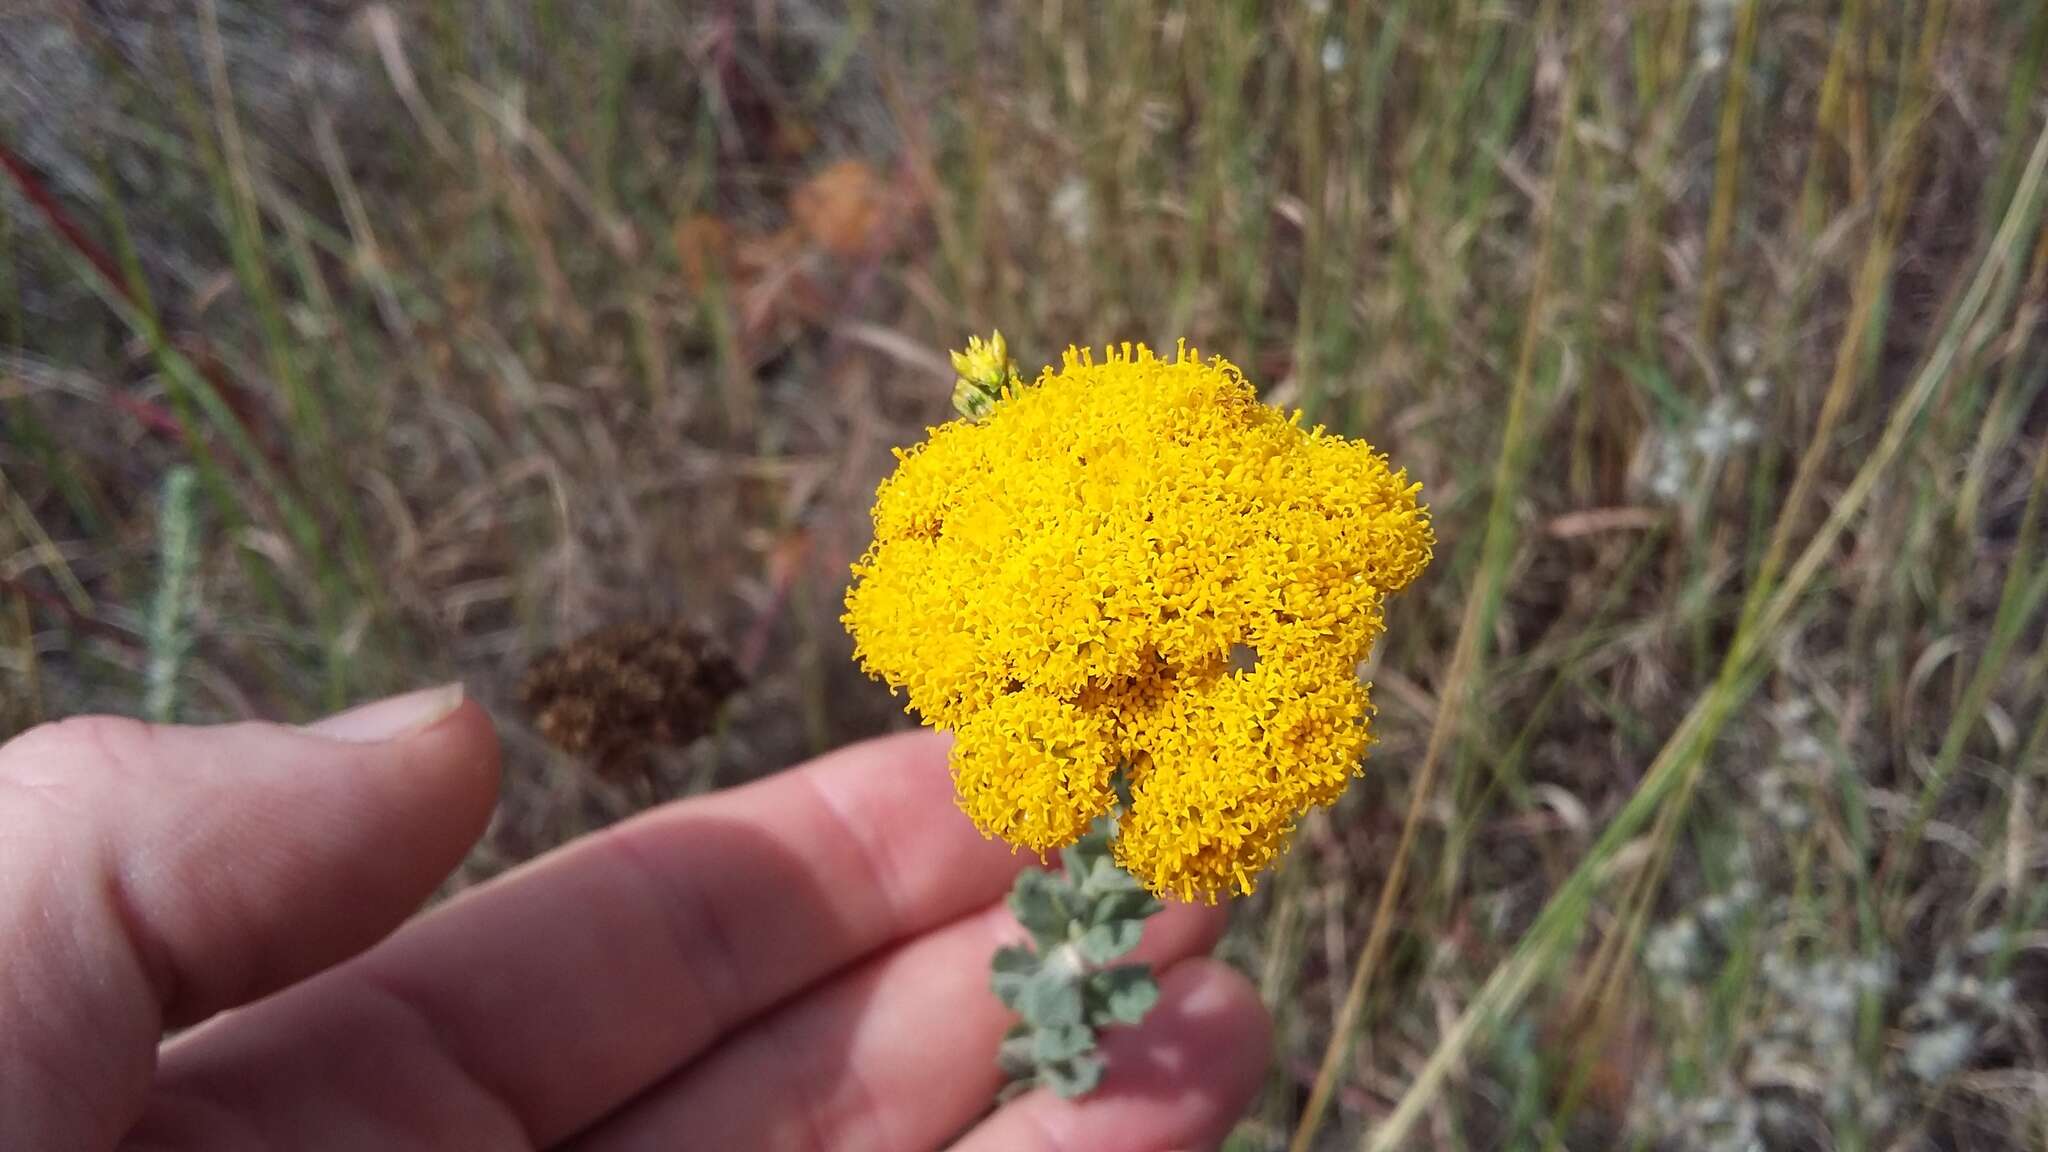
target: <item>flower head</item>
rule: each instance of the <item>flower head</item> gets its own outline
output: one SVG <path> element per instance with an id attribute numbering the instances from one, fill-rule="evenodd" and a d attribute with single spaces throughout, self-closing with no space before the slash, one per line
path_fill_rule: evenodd
<path id="1" fill-rule="evenodd" d="M 951 764 L 962 807 L 984 832 L 1041 852 L 1071 843 L 1118 802 L 1114 779 L 1123 772 L 1132 798 L 1116 837 L 1117 860 L 1156 893 L 1206 897 L 1251 889 L 1308 809 L 1333 802 L 1356 773 L 1368 742 L 1369 690 L 1356 673 L 1383 627 L 1383 602 L 1427 565 L 1434 539 L 1415 484 L 1366 443 L 1340 438 L 1261 403 L 1236 367 L 1183 350 L 1170 361 L 1128 344 L 1103 357 L 1072 349 L 1032 385 L 1001 391 L 978 423 L 951 422 L 899 456 L 874 505 L 875 541 L 856 566 L 845 617 L 864 667 L 900 691 L 928 723 L 956 733 Z"/>

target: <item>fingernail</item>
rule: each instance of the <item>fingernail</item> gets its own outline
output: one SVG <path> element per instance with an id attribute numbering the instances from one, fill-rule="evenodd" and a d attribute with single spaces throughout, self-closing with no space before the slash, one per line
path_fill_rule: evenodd
<path id="1" fill-rule="evenodd" d="M 306 726 L 306 731 L 347 742 L 372 743 L 394 740 L 426 729 L 455 712 L 465 701 L 464 688 L 460 681 L 364 704 Z"/>

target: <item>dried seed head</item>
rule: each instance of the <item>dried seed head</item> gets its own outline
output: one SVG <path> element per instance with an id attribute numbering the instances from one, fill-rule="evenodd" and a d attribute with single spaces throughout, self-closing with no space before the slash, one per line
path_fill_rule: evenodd
<path id="1" fill-rule="evenodd" d="M 679 623 L 623 625 L 602 630 L 538 657 L 521 682 L 521 700 L 535 728 L 548 741 L 572 755 L 593 755 L 599 764 L 652 747 L 687 745 L 709 732 L 721 707 L 744 683 L 736 667 L 708 636 Z"/>

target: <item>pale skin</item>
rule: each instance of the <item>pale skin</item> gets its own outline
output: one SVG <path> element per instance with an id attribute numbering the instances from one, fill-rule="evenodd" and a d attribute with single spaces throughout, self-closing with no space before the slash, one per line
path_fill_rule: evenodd
<path id="1" fill-rule="evenodd" d="M 499 788 L 497 743 L 485 712 L 453 690 L 432 690 L 367 706 L 304 729 L 259 723 L 189 729 L 87 717 L 32 730 L 0 750 L 0 1147 L 48 1149 L 786 1149 L 804 1152 L 1157 1152 L 1214 1147 L 1254 1095 L 1270 1055 L 1268 1016 L 1243 978 L 1205 956 L 1223 926 L 1218 910 L 1177 904 L 1149 923 L 1141 955 L 1160 969 L 1163 1000 L 1141 1027 L 1112 1034 L 1104 1089 L 1075 1103 L 1035 1090 L 990 1111 L 999 1080 L 991 1058 L 1008 1020 L 986 985 L 991 950 L 1021 935 L 1000 904 L 1024 858 L 981 838 L 952 804 L 943 738 L 920 733 L 865 743 L 748 786 L 654 810 L 416 914 L 485 828 Z"/>

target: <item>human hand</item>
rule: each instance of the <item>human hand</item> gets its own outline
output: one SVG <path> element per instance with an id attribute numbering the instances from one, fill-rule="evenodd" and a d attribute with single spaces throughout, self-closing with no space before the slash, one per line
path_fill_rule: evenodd
<path id="1" fill-rule="evenodd" d="M 1034 1091 L 986 1113 L 1000 1080 L 992 1056 L 1008 1020 L 986 984 L 989 953 L 1021 934 L 999 903 L 1024 860 L 981 838 L 952 806 L 942 739 L 920 733 L 865 743 L 747 787 L 658 809 L 553 853 L 400 926 L 480 835 L 495 802 L 498 751 L 487 716 L 456 688 L 385 700 L 302 729 L 263 724 L 183 729 L 92 717 L 41 727 L 0 748 L 0 1146 L 8 1149 L 645 1148 L 926 1150 L 946 1143 L 977 1152 L 1154 1152 L 1218 1142 L 1255 1091 L 1268 1056 L 1268 1020 L 1249 985 L 1204 954 L 1222 927 L 1217 910 L 1179 905 L 1150 921 L 1140 955 L 1160 969 L 1163 999 L 1140 1028 L 1110 1034 L 1104 1088 L 1077 1102 Z"/>

